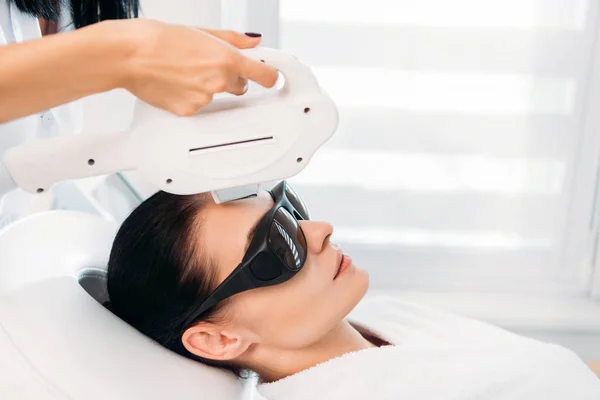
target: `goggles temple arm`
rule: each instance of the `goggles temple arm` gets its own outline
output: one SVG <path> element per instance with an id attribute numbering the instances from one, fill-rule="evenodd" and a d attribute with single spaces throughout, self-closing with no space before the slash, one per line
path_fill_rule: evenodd
<path id="1" fill-rule="evenodd" d="M 240 264 L 214 291 L 209 297 L 204 300 L 193 315 L 185 322 L 184 329 L 188 327 L 193 321 L 210 309 L 222 301 L 236 294 L 256 288 L 256 284 L 252 281 L 248 275 L 250 272 L 245 266 L 245 264 Z"/>

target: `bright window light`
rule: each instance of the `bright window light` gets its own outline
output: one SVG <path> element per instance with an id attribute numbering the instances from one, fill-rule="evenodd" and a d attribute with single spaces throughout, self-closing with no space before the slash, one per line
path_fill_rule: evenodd
<path id="1" fill-rule="evenodd" d="M 426 247 L 457 249 L 502 250 L 516 250 L 542 248 L 546 248 L 552 245 L 551 240 L 546 238 L 525 238 L 515 233 L 505 232 L 471 231 L 467 232 L 451 231 L 438 231 L 419 229 L 380 227 L 352 227 L 336 226 L 332 239 L 336 242 L 343 243 L 378 245 L 395 245 L 419 248 Z"/>
<path id="2" fill-rule="evenodd" d="M 551 78 L 527 75 L 505 74 L 459 73 L 404 71 L 378 68 L 328 67 L 313 68 L 321 85 L 332 97 L 339 107 L 349 106 L 392 107 L 417 111 L 445 111 L 469 114 L 504 115 L 519 115 L 537 113 L 568 115 L 573 112 L 575 102 L 576 86 L 574 79 L 564 78 Z"/>
<path id="3" fill-rule="evenodd" d="M 297 184 L 321 186 L 350 186 L 370 190 L 399 190 L 450 192 L 481 192 L 507 194 L 558 194 L 562 192 L 564 176 L 564 162 L 552 159 L 510 158 L 470 155 L 462 155 L 402 153 L 379 150 L 360 150 L 322 149 L 317 152 L 304 170 L 289 180 Z"/>
<path id="4" fill-rule="evenodd" d="M 539 28 L 584 29 L 586 22 L 586 15 L 589 5 L 587 0 L 511 0 L 493 1 L 471 0 L 345 0 L 282 0 L 280 14 L 283 21 L 306 21 L 336 23 L 371 24 L 397 24 L 417 26 L 460 27 L 476 27 Z"/>

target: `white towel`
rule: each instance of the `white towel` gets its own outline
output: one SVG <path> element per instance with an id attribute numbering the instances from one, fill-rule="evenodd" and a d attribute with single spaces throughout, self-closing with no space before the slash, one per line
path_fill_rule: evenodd
<path id="1" fill-rule="evenodd" d="M 381 297 L 362 302 L 351 315 L 350 321 L 361 330 L 367 330 L 394 345 L 350 353 L 273 383 L 258 385 L 258 393 L 266 400 L 400 399 L 407 400 L 600 400 L 600 381 L 573 352 L 558 346 L 534 341 L 486 324 L 386 297 Z"/>

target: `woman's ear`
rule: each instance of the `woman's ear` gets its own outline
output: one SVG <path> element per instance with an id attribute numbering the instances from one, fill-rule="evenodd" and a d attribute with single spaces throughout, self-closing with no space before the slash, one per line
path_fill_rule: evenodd
<path id="1" fill-rule="evenodd" d="M 191 353 L 197 356 L 208 359 L 221 361 L 232 360 L 240 356 L 247 350 L 251 343 L 245 339 L 239 334 L 222 326 L 201 322 L 189 328 L 182 334 L 182 342 L 186 349 Z"/>

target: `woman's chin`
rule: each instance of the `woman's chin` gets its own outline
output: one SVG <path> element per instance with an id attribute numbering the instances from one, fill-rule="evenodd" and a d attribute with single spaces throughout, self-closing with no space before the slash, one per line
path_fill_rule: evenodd
<path id="1" fill-rule="evenodd" d="M 356 269 L 357 279 L 359 279 L 362 283 L 363 288 L 363 292 L 361 298 L 365 295 L 369 288 L 370 282 L 370 277 L 368 272 L 364 269 L 356 267 L 353 267 Z"/>
<path id="2" fill-rule="evenodd" d="M 368 272 L 361 268 L 357 267 L 353 264 L 349 271 L 347 277 L 349 281 L 351 281 L 350 285 L 352 286 L 351 290 L 353 294 L 355 294 L 356 301 L 357 303 L 364 297 L 368 290 L 370 281 Z"/>

